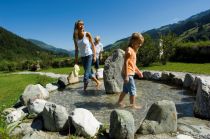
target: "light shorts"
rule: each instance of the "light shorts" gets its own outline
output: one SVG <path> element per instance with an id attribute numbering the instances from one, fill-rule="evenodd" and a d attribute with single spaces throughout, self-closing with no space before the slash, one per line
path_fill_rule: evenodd
<path id="1" fill-rule="evenodd" d="M 135 96 L 136 94 L 136 88 L 134 78 L 132 75 L 129 75 L 129 79 L 128 83 L 124 83 L 123 86 L 123 92 L 126 93 L 127 93 L 131 96 Z"/>

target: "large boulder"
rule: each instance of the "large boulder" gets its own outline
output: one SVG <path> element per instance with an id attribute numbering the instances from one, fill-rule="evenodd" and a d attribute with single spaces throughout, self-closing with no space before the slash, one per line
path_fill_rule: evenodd
<path id="1" fill-rule="evenodd" d="M 180 134 L 179 135 L 178 134 L 176 138 L 179 139 L 194 139 L 194 138 L 188 135 Z"/>
<path id="2" fill-rule="evenodd" d="M 32 114 L 41 114 L 43 111 L 44 107 L 47 102 L 46 100 L 41 99 L 37 99 L 34 101 L 29 101 L 28 106 L 27 105 L 29 113 Z"/>
<path id="3" fill-rule="evenodd" d="M 196 94 L 198 89 L 199 81 L 200 83 L 201 77 L 200 76 L 196 76 L 191 86 L 190 85 L 190 90 L 194 92 Z"/>
<path id="4" fill-rule="evenodd" d="M 22 120 L 22 119 L 28 115 L 27 107 L 25 106 L 23 106 L 13 111 L 6 116 L 6 121 L 8 124 L 11 123 Z"/>
<path id="5" fill-rule="evenodd" d="M 68 129 L 68 114 L 66 108 L 60 105 L 54 104 L 56 103 L 47 102 L 44 107 L 42 114 L 43 119 L 44 123 L 44 127 L 46 130 L 53 131 L 61 131 L 67 129 Z"/>
<path id="6" fill-rule="evenodd" d="M 177 130 L 182 134 L 186 134 L 194 137 L 197 139 L 209 139 L 210 137 L 210 121 L 200 119 L 193 117 L 183 117 L 178 119 L 178 126 Z M 184 137 L 183 139 L 185 139 Z"/>
<path id="7" fill-rule="evenodd" d="M 22 139 L 70 139 L 68 137 L 59 135 L 60 134 L 55 133 L 51 133 L 40 131 L 34 131 L 34 132 L 26 134 Z"/>
<path id="8" fill-rule="evenodd" d="M 46 88 L 48 92 L 50 92 L 54 91 L 58 89 L 58 86 L 56 85 L 54 85 L 50 83 L 48 83 L 47 85 L 46 83 Z"/>
<path id="9" fill-rule="evenodd" d="M 190 88 L 192 85 L 195 79 L 195 77 L 191 74 L 187 73 L 185 76 L 184 80 L 183 87 L 188 88 Z"/>
<path id="10" fill-rule="evenodd" d="M 146 117 L 140 126 L 140 127 L 137 131 L 137 133 L 144 134 L 156 134 L 163 133 L 176 132 L 177 130 L 177 115 L 176 108 L 174 102 L 166 100 L 161 100 L 163 101 L 159 101 L 153 104 L 152 105 L 149 110 L 146 116 Z"/>
<path id="11" fill-rule="evenodd" d="M 151 80 L 152 74 L 152 72 L 150 71 L 143 71 L 143 79 L 150 80 Z"/>
<path id="12" fill-rule="evenodd" d="M 90 111 L 87 110 L 82 108 L 76 108 L 72 113 L 70 117 L 71 117 L 71 121 L 76 130 L 76 134 L 79 135 L 81 135 L 88 138 L 89 137 L 93 137 L 97 134 L 101 124 L 98 120 L 97 122 L 97 120 Z"/>
<path id="13" fill-rule="evenodd" d="M 122 92 L 123 86 L 123 82 L 122 70 L 124 62 L 124 56 L 125 52 L 123 50 L 119 49 L 118 49 L 114 51 L 112 55 L 107 58 L 105 62 L 103 74 L 104 84 L 106 93 L 109 93 L 107 94 Z"/>
<path id="14" fill-rule="evenodd" d="M 151 80 L 158 81 L 162 80 L 161 79 L 161 73 L 159 72 L 154 72 L 151 77 Z"/>
<path id="15" fill-rule="evenodd" d="M 25 88 L 24 92 L 21 96 L 20 99 L 23 105 L 28 105 L 26 104 L 30 101 L 29 100 L 41 99 L 45 99 L 49 98 L 49 93 L 44 87 L 39 84 L 35 84 L 37 85 L 29 85 Z"/>
<path id="16" fill-rule="evenodd" d="M 5 117 L 12 112 L 16 110 L 15 108 L 7 108 L 2 111 L 0 116 Z"/>
<path id="17" fill-rule="evenodd" d="M 171 81 L 174 85 L 179 86 L 183 86 L 184 78 L 182 75 L 177 74 L 176 73 L 174 77 L 173 77 Z"/>
<path id="18" fill-rule="evenodd" d="M 167 83 L 170 83 L 171 82 L 170 73 L 165 71 L 164 70 L 161 74 L 161 80 Z"/>
<path id="19" fill-rule="evenodd" d="M 133 116 L 129 111 L 123 110 L 114 110 L 111 112 L 110 119 L 110 128 L 109 132 L 110 138 L 121 139 L 134 139 L 135 129 L 134 120 Z"/>
<path id="20" fill-rule="evenodd" d="M 32 122 L 24 123 L 19 124 L 15 129 L 11 132 L 10 133 L 11 136 L 22 135 L 23 135 L 23 136 L 27 134 L 32 133 L 35 131 L 38 131 L 43 129 L 43 123 L 41 119 L 34 119 Z"/>
<path id="21" fill-rule="evenodd" d="M 198 82 L 198 88 L 196 96 L 196 100 L 194 104 L 194 114 L 198 117 L 200 117 L 210 119 L 210 83 L 208 81 L 201 79 Z"/>
<path id="22" fill-rule="evenodd" d="M 59 88 L 62 89 L 66 87 L 69 83 L 68 78 L 67 76 L 61 76 L 58 78 L 58 82 L 57 83 Z"/>

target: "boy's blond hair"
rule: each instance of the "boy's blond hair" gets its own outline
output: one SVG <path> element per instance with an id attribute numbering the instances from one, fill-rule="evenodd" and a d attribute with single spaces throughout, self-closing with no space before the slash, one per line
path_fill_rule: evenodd
<path id="1" fill-rule="evenodd" d="M 132 47 L 135 42 L 139 42 L 141 44 L 145 43 L 144 42 L 144 38 L 142 34 L 138 32 L 134 32 L 136 33 L 133 33 L 131 37 L 129 42 L 129 46 L 131 46 Z"/>
<path id="2" fill-rule="evenodd" d="M 97 36 L 93 39 L 96 41 L 100 41 L 100 36 Z"/>

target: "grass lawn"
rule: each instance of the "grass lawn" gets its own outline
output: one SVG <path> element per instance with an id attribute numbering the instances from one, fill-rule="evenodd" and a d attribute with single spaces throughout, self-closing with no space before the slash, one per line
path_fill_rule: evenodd
<path id="1" fill-rule="evenodd" d="M 169 62 L 165 65 L 164 65 L 157 63 L 152 65 L 148 67 L 140 67 L 140 69 L 147 70 L 151 70 L 164 71 L 168 71 L 185 72 L 189 72 L 199 74 L 205 74 L 210 75 L 210 63 L 199 64 L 193 63 L 183 63 L 173 62 Z"/>
<path id="2" fill-rule="evenodd" d="M 25 88 L 28 84 L 38 84 L 38 83 L 44 86 L 48 83 L 53 82 L 57 79 L 53 79 L 46 76 L 34 75 L 22 75 L 10 74 L 0 73 L 0 113 L 6 108 L 13 106 L 16 103 L 20 96 L 23 92 Z M 8 136 L 5 128 L 6 126 L 3 119 L 0 116 L 0 138 L 10 139 L 9 138 Z"/>
<path id="3" fill-rule="evenodd" d="M 53 79 L 45 76 L 35 75 L 25 75 L 7 74 L 0 74 L 0 110 L 1 112 L 4 108 L 11 107 L 17 101 L 19 97 L 23 92 L 25 88 L 28 84 L 40 84 L 45 85 L 48 83 L 55 81 L 57 79 Z"/>
<path id="4" fill-rule="evenodd" d="M 205 74 L 210 75 L 210 63 L 199 64 L 193 63 L 185 63 L 173 62 L 169 62 L 165 65 L 163 65 L 159 63 L 155 63 L 148 67 L 143 67 L 139 66 L 140 69 L 145 70 L 149 70 L 166 71 L 185 72 L 187 72 L 199 74 Z M 63 68 L 53 68 L 42 70 L 42 72 L 51 72 L 61 74 L 69 74 L 72 70 L 74 68 L 70 67 L 67 67 Z M 83 75 L 84 72 L 83 67 L 80 66 L 80 75 Z M 100 65 L 100 68 L 103 68 L 103 65 Z"/>

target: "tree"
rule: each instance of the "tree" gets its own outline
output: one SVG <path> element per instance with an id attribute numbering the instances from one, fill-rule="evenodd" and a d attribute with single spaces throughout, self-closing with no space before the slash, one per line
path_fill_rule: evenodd
<path id="1" fill-rule="evenodd" d="M 165 65 L 171 56 L 174 54 L 176 46 L 177 46 L 176 42 L 177 38 L 172 32 L 167 33 L 169 34 L 164 35 L 160 35 L 160 38 L 162 42 L 162 45 L 160 49 L 162 49 L 162 53 L 163 52 L 161 56 L 160 60 L 163 65 Z"/>
<path id="2" fill-rule="evenodd" d="M 138 59 L 137 61 L 143 66 L 149 66 L 149 65 L 157 60 L 159 54 L 159 50 L 157 41 L 154 40 L 147 34 L 145 35 L 144 36 L 145 41 L 143 45 L 139 50 L 138 54 L 137 55 L 137 59 Z"/>

